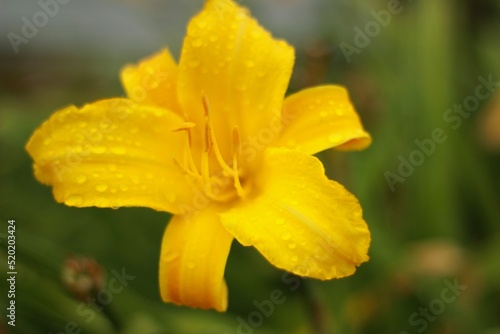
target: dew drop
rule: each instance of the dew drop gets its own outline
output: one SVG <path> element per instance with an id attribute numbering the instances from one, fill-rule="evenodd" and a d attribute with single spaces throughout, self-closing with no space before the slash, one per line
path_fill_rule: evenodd
<path id="1" fill-rule="evenodd" d="M 197 22 L 197 24 L 198 28 L 203 29 L 208 25 L 207 21 L 199 19 Z"/>
<path id="2" fill-rule="evenodd" d="M 109 164 L 108 167 L 109 171 L 113 171 L 112 172 L 117 170 L 117 168 L 118 168 L 116 164 Z"/>
<path id="3" fill-rule="evenodd" d="M 80 206 L 82 205 L 84 200 L 83 196 L 79 195 L 71 195 L 65 202 L 65 204 L 69 206 Z"/>
<path id="4" fill-rule="evenodd" d="M 280 225 L 284 224 L 285 220 L 283 218 L 280 218 L 276 219 L 275 223 L 278 225 Z"/>
<path id="5" fill-rule="evenodd" d="M 85 175 L 80 175 L 76 178 L 76 182 L 79 184 L 82 184 L 86 182 L 87 178 Z"/>
<path id="6" fill-rule="evenodd" d="M 218 40 L 218 36 L 214 34 L 212 34 L 209 38 L 210 41 L 213 42 L 217 41 Z"/>
<path id="7" fill-rule="evenodd" d="M 95 191 L 102 192 L 103 192 L 107 190 L 108 188 L 109 187 L 105 184 L 100 184 L 98 185 L 97 185 L 95 189 L 97 190 Z"/>
<path id="8" fill-rule="evenodd" d="M 167 252 L 162 258 L 163 261 L 166 262 L 170 262 L 179 257 L 179 254 L 175 252 Z"/>
<path id="9" fill-rule="evenodd" d="M 190 269 L 194 269 L 196 265 L 194 264 L 196 263 L 189 261 L 191 262 L 187 262 L 186 265 L 186 267 Z"/>
<path id="10" fill-rule="evenodd" d="M 328 111 L 321 111 L 320 114 L 321 117 L 327 117 L 329 113 Z"/>
<path id="11" fill-rule="evenodd" d="M 297 245 L 295 244 L 297 243 L 292 243 L 288 244 L 288 247 L 291 249 L 295 249 Z"/>
<path id="12" fill-rule="evenodd" d="M 197 58 L 192 58 L 188 61 L 188 65 L 193 68 L 195 68 L 199 66 L 200 64 L 200 60 Z"/>
<path id="13" fill-rule="evenodd" d="M 93 154 L 94 153 L 97 154 L 101 154 L 106 152 L 106 147 L 102 146 L 103 145 L 99 145 L 97 146 L 92 146 L 91 150 Z"/>
<path id="14" fill-rule="evenodd" d="M 337 116 L 341 116 L 345 114 L 345 109 L 343 108 L 338 108 L 335 112 Z"/>
<path id="15" fill-rule="evenodd" d="M 296 262 L 298 261 L 298 257 L 296 256 L 292 256 L 291 259 L 291 261 Z"/>
<path id="16" fill-rule="evenodd" d="M 285 241 L 290 239 L 292 235 L 291 234 L 287 232 L 288 233 L 286 233 L 282 235 L 282 239 L 285 240 Z"/>
<path id="17" fill-rule="evenodd" d="M 134 127 L 130 129 L 130 133 L 132 134 L 136 134 L 139 130 L 139 129 L 138 127 Z"/>
<path id="18" fill-rule="evenodd" d="M 124 147 L 120 146 L 115 146 L 117 147 L 114 147 L 110 150 L 115 154 L 122 155 L 126 153 L 126 149 Z"/>
<path id="19" fill-rule="evenodd" d="M 251 37 L 255 39 L 260 39 L 262 36 L 262 32 L 258 30 L 254 30 L 253 32 L 252 30 Z"/>
<path id="20" fill-rule="evenodd" d="M 245 66 L 249 68 L 251 68 L 255 67 L 255 62 L 252 60 L 248 60 L 245 62 Z"/>
<path id="21" fill-rule="evenodd" d="M 83 121 L 79 122 L 78 124 L 80 128 L 84 128 L 88 126 L 88 123 Z"/>
<path id="22" fill-rule="evenodd" d="M 119 208 L 118 206 L 114 206 L 112 207 L 111 208 L 111 209 L 116 210 L 120 209 Z"/>
<path id="23" fill-rule="evenodd" d="M 201 38 L 194 38 L 196 39 L 192 39 L 191 44 L 192 46 L 196 48 L 202 46 L 203 42 Z"/>

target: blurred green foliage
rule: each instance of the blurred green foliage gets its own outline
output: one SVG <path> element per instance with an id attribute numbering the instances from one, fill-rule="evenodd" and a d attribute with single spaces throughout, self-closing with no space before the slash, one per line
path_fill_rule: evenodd
<path id="1" fill-rule="evenodd" d="M 157 266 L 162 233 L 169 219 L 169 215 L 145 209 L 79 209 L 66 207 L 55 202 L 50 189 L 35 181 L 24 145 L 34 129 L 55 110 L 70 103 L 80 104 L 108 96 L 123 95 L 117 77 L 121 63 L 94 49 L 83 55 L 64 51 L 56 54 L 44 54 L 28 51 L 14 55 L 8 47 L 2 49 L 0 124 L 0 281 L 7 282 L 6 238 L 8 219 L 16 219 L 16 260 L 18 272 L 16 286 L 16 327 L 7 326 L 4 314 L 7 304 L 7 293 L 2 282 L 0 333 L 77 333 L 79 328 L 84 333 L 344 333 L 500 333 L 500 159 L 500 144 L 483 136 L 482 118 L 492 107 L 493 93 L 454 129 L 443 117 L 446 111 L 475 93 L 479 75 L 500 80 L 500 6 L 496 0 L 439 0 L 401 1 L 402 10 L 363 47 L 348 60 L 340 45 L 346 43 L 355 46 L 356 26 L 363 31 L 368 23 L 375 20 L 372 11 L 387 10 L 388 1 L 359 1 L 318 2 L 317 24 L 310 27 L 305 43 L 297 44 L 297 61 L 290 92 L 314 84 L 334 82 L 347 86 L 364 123 L 374 138 L 373 145 L 366 151 L 355 153 L 329 151 L 319 154 L 330 177 L 342 183 L 359 198 L 372 234 L 371 260 L 360 267 L 353 277 L 325 282 L 290 277 L 269 264 L 255 250 L 243 247 L 234 242 L 226 270 L 229 293 L 229 311 L 223 314 L 173 306 L 161 303 L 157 283 Z M 117 320 L 112 321 L 108 313 L 86 308 L 68 292 L 61 281 L 61 272 L 67 257 L 72 255 L 85 256 L 97 260 L 106 274 L 105 283 L 123 268 L 135 278 L 119 293 L 113 294 L 109 309 Z M 402 157 L 407 160 L 419 148 L 415 142 L 430 139 L 435 128 L 441 128 L 447 136 L 403 182 L 395 182 L 393 192 L 387 181 L 387 171 L 398 175 Z M 285 301 L 259 321 L 257 304 L 270 299 L 272 290 L 282 291 Z M 455 282 L 467 286 L 450 302 L 443 301 L 443 291 Z M 273 0 L 267 3 L 285 8 L 298 2 Z M 241 321 L 259 323 L 257 327 L 244 329 Z"/>

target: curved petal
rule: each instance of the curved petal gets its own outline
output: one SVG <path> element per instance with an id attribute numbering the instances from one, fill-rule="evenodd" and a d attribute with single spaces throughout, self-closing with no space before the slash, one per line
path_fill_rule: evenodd
<path id="1" fill-rule="evenodd" d="M 56 200 L 70 206 L 85 207 L 91 206 L 104 207 L 141 206 L 174 213 L 181 212 L 180 206 L 193 197 L 183 173 L 175 163 L 173 159 L 179 159 L 185 140 L 182 133 L 170 131 L 181 122 L 180 117 L 167 110 L 150 106 L 143 106 L 126 99 L 108 99 L 86 105 L 81 109 L 71 106 L 58 111 L 35 131 L 25 147 L 34 160 L 35 177 L 41 182 L 53 186 L 53 192 Z"/>
<path id="2" fill-rule="evenodd" d="M 285 149 L 269 148 L 264 155 L 262 172 L 257 185 L 258 195 L 240 206 L 221 214 L 221 221 L 228 231 L 241 243 L 246 246 L 254 245 L 273 265 L 299 275 L 322 279 L 337 278 L 353 274 L 357 266 L 369 259 L 367 253 L 370 241 L 370 235 L 362 216 L 362 211 L 357 199 L 339 184 L 326 178 L 321 162 L 317 158 L 306 155 L 300 152 Z"/>
<path id="3" fill-rule="evenodd" d="M 224 271 L 233 238 L 222 225 L 216 212 L 211 207 L 187 216 L 175 215 L 167 226 L 162 243 L 159 277 L 161 294 L 164 301 L 187 306 L 205 309 L 213 308 L 221 312 L 227 309 L 227 288 L 224 278 Z"/>
<path id="4" fill-rule="evenodd" d="M 231 142 L 234 127 L 238 127 L 241 140 L 243 144 L 264 129 L 272 129 L 276 135 L 281 128 L 273 128 L 274 123 L 279 124 L 284 96 L 289 82 L 294 60 L 294 49 L 284 41 L 276 40 L 250 16 L 247 10 L 228 0 L 208 0 L 203 10 L 191 20 L 183 46 L 179 66 L 179 100 L 182 107 L 189 113 L 190 121 L 203 125 L 204 119 L 202 96 L 205 95 L 210 105 L 211 121 L 223 155 L 230 158 Z M 198 141 L 201 140 L 202 131 L 198 131 Z"/>
<path id="5" fill-rule="evenodd" d="M 145 104 L 151 104 L 175 111 L 182 116 L 177 97 L 177 78 L 178 68 L 168 49 L 164 49 L 147 58 L 142 60 L 136 65 L 127 65 L 121 70 L 120 77 L 123 85 L 128 97 L 137 102 Z"/>
<path id="6" fill-rule="evenodd" d="M 273 146 L 292 148 L 308 154 L 313 154 L 333 147 L 343 150 L 358 150 L 363 149 L 371 143 L 371 137 L 364 129 L 356 112 L 350 100 L 346 88 L 331 85 L 329 86 L 322 86 L 306 89 L 287 97 L 284 104 L 282 121 L 285 126 Z"/>

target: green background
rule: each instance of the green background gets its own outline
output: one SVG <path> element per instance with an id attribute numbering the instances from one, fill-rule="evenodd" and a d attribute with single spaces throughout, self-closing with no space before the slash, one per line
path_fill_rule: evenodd
<path id="1" fill-rule="evenodd" d="M 55 203 L 50 188 L 40 184 L 33 178 L 31 161 L 23 147 L 33 131 L 54 111 L 71 103 L 77 105 L 107 97 L 124 95 L 117 76 L 121 67 L 168 45 L 174 55 L 178 55 L 188 19 L 202 7 L 202 1 L 72 1 L 64 5 L 35 36 L 15 52 L 7 37 L 9 32 L 21 33 L 23 16 L 29 19 L 42 8 L 38 2 L 1 1 L 0 96 L 0 279 L 5 283 L 7 219 L 16 219 L 16 327 L 6 326 L 7 285 L 2 282 L 0 296 L 0 332 L 12 333 L 110 333 L 396 333 L 500 333 L 500 141 L 500 123 L 493 124 L 492 115 L 500 112 L 500 91 L 491 91 L 458 125 L 443 118 L 449 109 L 474 95 L 480 77 L 500 81 L 500 3 L 494 0 L 409 0 L 400 2 L 401 11 L 369 35 L 365 45 L 356 42 L 357 28 L 363 31 L 377 26 L 373 11 L 387 10 L 389 1 L 302 1 L 296 0 L 244 1 L 254 15 L 274 35 L 286 39 L 296 47 L 297 60 L 288 93 L 325 82 L 346 85 L 364 123 L 373 138 L 373 145 L 361 153 L 326 151 L 319 154 L 329 177 L 345 185 L 361 202 L 372 236 L 369 262 L 362 265 L 353 277 L 324 282 L 293 277 L 273 267 L 256 251 L 234 242 L 225 272 L 229 290 L 229 307 L 226 313 L 195 310 L 161 303 L 157 283 L 157 267 L 161 238 L 170 216 L 147 209 L 76 209 Z M 72 255 L 93 258 L 106 274 L 105 287 L 112 278 L 114 269 L 134 276 L 120 292 L 114 293 L 106 312 L 86 311 L 64 286 L 60 276 L 67 258 Z M 391 186 L 387 181 L 388 172 L 398 175 L 402 160 L 418 162 L 411 172 Z M 428 143 L 436 129 L 442 129 L 445 137 L 429 154 L 422 153 L 415 141 Z M 272 298 L 280 302 L 261 312 L 258 305 Z M 449 286 L 456 283 L 466 288 L 451 294 Z M 347 58 L 345 45 L 358 48 Z M 242 321 L 259 326 L 243 328 Z"/>

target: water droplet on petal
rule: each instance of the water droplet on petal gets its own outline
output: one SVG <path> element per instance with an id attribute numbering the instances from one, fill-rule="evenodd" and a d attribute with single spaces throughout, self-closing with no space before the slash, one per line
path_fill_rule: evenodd
<path id="1" fill-rule="evenodd" d="M 113 147 L 111 150 L 114 154 L 121 155 L 125 154 L 126 152 L 126 148 L 125 148 L 121 146 L 115 146 L 117 147 Z M 118 141 L 118 138 L 117 139 Z"/>
<path id="2" fill-rule="evenodd" d="M 291 259 L 291 261 L 296 262 L 298 261 L 298 257 L 296 256 L 292 256 Z"/>
<path id="3" fill-rule="evenodd" d="M 285 220 L 286 219 L 281 218 L 277 218 L 275 222 L 277 225 L 281 225 L 284 224 Z"/>
<path id="4" fill-rule="evenodd" d="M 189 261 L 189 262 L 186 263 L 186 267 L 190 269 L 194 269 L 196 265 L 194 262 Z"/>
<path id="5" fill-rule="evenodd" d="M 84 200 L 83 196 L 79 195 L 71 195 L 65 202 L 65 204 L 69 206 L 80 206 L 82 205 Z"/>
<path id="6" fill-rule="evenodd" d="M 102 154 L 102 153 L 106 152 L 106 147 L 105 147 L 101 145 L 97 146 L 92 146 L 92 153 L 98 154 Z"/>
<path id="7" fill-rule="evenodd" d="M 206 20 L 203 20 L 199 19 L 198 18 L 197 23 L 198 28 L 203 29 L 208 25 L 206 24 L 208 24 Z"/>
<path id="8" fill-rule="evenodd" d="M 139 129 L 138 127 L 134 127 L 130 129 L 130 133 L 132 134 L 136 134 L 139 130 Z"/>
<path id="9" fill-rule="evenodd" d="M 291 249 L 295 249 L 297 245 L 296 243 L 291 243 L 287 245 L 289 246 L 288 247 Z"/>
<path id="10" fill-rule="evenodd" d="M 108 167 L 109 171 L 116 171 L 118 167 L 117 166 L 116 164 L 109 164 Z"/>
<path id="11" fill-rule="evenodd" d="M 120 190 L 126 192 L 124 191 L 128 191 L 129 188 L 127 188 L 129 187 L 123 184 L 121 185 L 120 186 Z"/>
<path id="12" fill-rule="evenodd" d="M 188 61 L 188 65 L 193 68 L 195 68 L 199 66 L 200 64 L 200 60 L 197 58 L 192 58 Z"/>
<path id="13" fill-rule="evenodd" d="M 86 182 L 87 178 L 85 175 L 80 175 L 76 178 L 76 182 L 79 184 L 82 184 Z"/>
<path id="14" fill-rule="evenodd" d="M 101 192 L 103 192 L 107 190 L 108 188 L 109 187 L 105 184 L 100 184 L 95 187 L 96 191 Z"/>
<path id="15" fill-rule="evenodd" d="M 194 38 L 193 40 L 192 38 L 191 45 L 196 48 L 202 46 L 203 42 L 204 41 L 200 38 Z"/>
<path id="16" fill-rule="evenodd" d="M 163 257 L 162 255 L 162 260 L 165 262 L 170 262 L 179 257 L 179 254 L 176 252 L 167 252 Z"/>
<path id="17" fill-rule="evenodd" d="M 255 62 L 252 60 L 248 60 L 245 62 L 245 66 L 249 68 L 251 68 L 255 66 Z"/>
<path id="18" fill-rule="evenodd" d="M 292 235 L 291 234 L 287 232 L 288 233 L 283 234 L 282 237 L 283 240 L 288 240 L 290 239 Z"/>
<path id="19" fill-rule="evenodd" d="M 212 34 L 209 38 L 210 41 L 213 42 L 217 41 L 218 40 L 218 36 L 214 34 Z"/>

